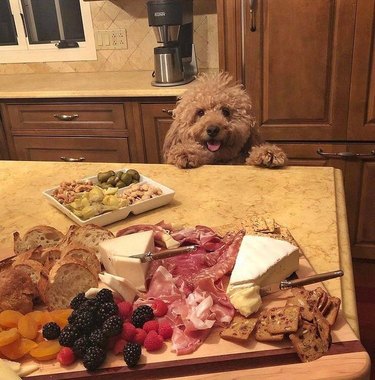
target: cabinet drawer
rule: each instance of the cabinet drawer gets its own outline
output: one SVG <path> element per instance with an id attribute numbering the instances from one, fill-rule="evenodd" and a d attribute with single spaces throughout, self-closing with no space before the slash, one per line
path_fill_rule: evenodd
<path id="1" fill-rule="evenodd" d="M 72 160 L 83 158 L 85 162 L 130 162 L 128 142 L 127 138 L 100 138 L 78 137 L 33 137 L 15 136 L 14 140 L 16 157 L 11 157 L 14 159 L 29 161 L 61 161 L 61 157 L 71 158 Z"/>
<path id="2" fill-rule="evenodd" d="M 89 103 L 78 104 L 74 103 L 70 103 L 58 104 L 8 104 L 7 108 L 10 124 L 10 128 L 13 135 L 22 134 L 38 134 L 43 133 L 65 135 L 80 134 L 103 135 L 110 133 L 111 136 L 125 136 L 127 132 L 123 104 Z"/>

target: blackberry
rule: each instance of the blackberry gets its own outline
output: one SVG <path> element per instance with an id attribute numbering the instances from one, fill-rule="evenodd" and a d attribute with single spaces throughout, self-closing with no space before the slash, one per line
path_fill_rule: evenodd
<path id="1" fill-rule="evenodd" d="M 68 318 L 68 320 L 69 324 L 73 324 L 76 319 L 80 313 L 80 311 L 76 309 L 75 310 L 74 309 Z"/>
<path id="2" fill-rule="evenodd" d="M 77 357 L 82 358 L 85 354 L 87 350 L 90 346 L 90 343 L 88 337 L 85 335 L 76 340 L 74 343 L 72 348 L 74 353 Z"/>
<path id="3" fill-rule="evenodd" d="M 110 302 L 106 302 L 99 306 L 98 310 L 97 311 L 97 317 L 99 322 L 103 322 L 110 317 L 118 314 L 118 306 L 114 303 Z"/>
<path id="4" fill-rule="evenodd" d="M 88 332 L 92 331 L 95 325 L 95 318 L 94 314 L 90 311 L 84 311 L 76 315 L 76 316 L 73 321 L 74 326 L 79 330 L 80 330 L 87 333 Z"/>
<path id="5" fill-rule="evenodd" d="M 96 329 L 89 334 L 88 339 L 89 342 L 91 346 L 105 347 L 107 342 L 107 336 L 104 334 L 102 330 L 98 329 Z"/>
<path id="6" fill-rule="evenodd" d="M 109 337 L 110 336 L 114 336 L 120 334 L 122 330 L 122 326 L 123 324 L 122 320 L 119 316 L 115 315 L 113 315 L 104 321 L 102 328 L 104 334 Z"/>
<path id="7" fill-rule="evenodd" d="M 93 313 L 95 313 L 100 305 L 100 303 L 94 298 L 92 299 L 88 299 L 84 302 L 81 305 L 78 310 L 81 312 L 85 311 L 89 311 Z"/>
<path id="8" fill-rule="evenodd" d="M 140 328 L 142 328 L 144 323 L 148 321 L 153 319 L 154 317 L 153 309 L 150 306 L 146 305 L 141 305 L 135 310 L 134 311 L 131 318 L 131 321 L 135 327 Z"/>
<path id="9" fill-rule="evenodd" d="M 96 346 L 92 346 L 87 349 L 87 350 L 82 360 L 83 364 L 87 370 L 91 371 L 97 369 L 104 362 L 106 357 L 106 352 L 101 348 Z"/>
<path id="10" fill-rule="evenodd" d="M 43 337 L 48 340 L 53 340 L 59 338 L 61 330 L 58 324 L 54 322 L 49 322 L 43 326 L 42 333 Z"/>
<path id="11" fill-rule="evenodd" d="M 81 292 L 82 293 L 79 293 L 72 299 L 70 303 L 70 307 L 74 310 L 76 310 L 88 299 L 85 297 L 85 293 Z"/>
<path id="12" fill-rule="evenodd" d="M 137 343 L 128 342 L 124 348 L 123 353 L 124 360 L 128 367 L 134 367 L 138 362 L 140 358 L 141 354 L 141 347 L 142 346 Z"/>
<path id="13" fill-rule="evenodd" d="M 102 288 L 97 294 L 95 298 L 95 299 L 101 303 L 111 302 L 114 303 L 114 300 L 112 291 L 110 289 Z"/>
<path id="14" fill-rule="evenodd" d="M 62 330 L 59 337 L 59 341 L 60 345 L 68 347 L 72 347 L 75 341 L 79 338 L 80 334 L 79 330 L 73 325 L 67 324 Z"/>

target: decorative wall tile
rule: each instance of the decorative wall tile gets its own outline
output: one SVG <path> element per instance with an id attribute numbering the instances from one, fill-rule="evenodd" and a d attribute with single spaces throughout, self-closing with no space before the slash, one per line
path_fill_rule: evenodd
<path id="1" fill-rule="evenodd" d="M 148 26 L 146 0 L 109 0 L 104 1 L 92 1 L 90 5 L 94 31 L 101 30 L 126 29 L 127 38 L 127 50 L 97 50 L 97 61 L 57 62 L 13 64 L 0 64 L 0 74 L 32 73 L 65 72 L 85 72 L 118 71 L 153 70 L 154 61 L 153 50 L 157 45 L 153 30 Z M 218 42 L 216 0 L 194 0 L 194 40 L 199 68 L 218 68 Z"/>

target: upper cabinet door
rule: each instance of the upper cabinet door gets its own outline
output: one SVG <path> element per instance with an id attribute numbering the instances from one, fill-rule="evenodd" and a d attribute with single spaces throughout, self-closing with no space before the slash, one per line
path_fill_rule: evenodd
<path id="1" fill-rule="evenodd" d="M 348 127 L 348 140 L 375 140 L 375 30 L 375 0 L 358 0 L 356 31 L 355 29 L 354 50 L 350 101 Z"/>
<path id="2" fill-rule="evenodd" d="M 286 140 L 320 140 L 345 139 L 348 112 L 356 1 L 351 0 L 254 0 L 245 2 L 244 49 L 245 84 L 252 97 L 257 119 L 264 135 L 267 139 Z"/>

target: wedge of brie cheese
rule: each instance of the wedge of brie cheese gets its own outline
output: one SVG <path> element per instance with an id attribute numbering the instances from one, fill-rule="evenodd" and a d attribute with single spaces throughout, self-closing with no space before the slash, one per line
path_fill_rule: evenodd
<path id="1" fill-rule="evenodd" d="M 247 235 L 243 238 L 229 282 L 227 293 L 233 306 L 244 316 L 248 316 L 258 310 L 261 304 L 261 298 L 259 292 L 260 287 L 269 284 L 282 281 L 298 269 L 299 263 L 299 249 L 288 242 L 267 237 Z"/>
<path id="2" fill-rule="evenodd" d="M 153 231 L 143 231 L 137 233 L 126 235 L 116 238 L 107 240 L 100 243 L 99 246 L 101 260 L 107 272 L 113 275 L 121 277 L 128 281 L 135 289 L 142 291 L 146 291 L 145 282 L 145 277 L 150 263 L 141 263 L 140 259 L 128 257 L 132 255 L 145 253 L 154 250 L 154 242 Z"/>

